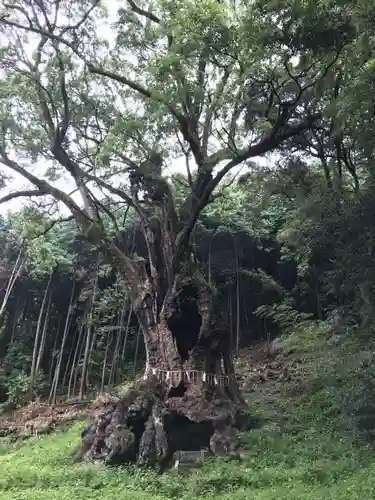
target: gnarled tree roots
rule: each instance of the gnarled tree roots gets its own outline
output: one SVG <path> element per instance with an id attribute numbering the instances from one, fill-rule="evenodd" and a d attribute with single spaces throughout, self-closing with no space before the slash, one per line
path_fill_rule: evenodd
<path id="1" fill-rule="evenodd" d="M 213 455 L 226 456 L 236 455 L 236 429 L 239 423 L 238 417 L 243 411 L 217 389 L 202 385 L 179 386 L 171 391 L 167 385 L 154 379 L 141 382 L 123 398 L 113 402 L 104 410 L 94 423 L 84 429 L 81 434 L 82 444 L 78 457 L 94 460 L 99 460 L 112 465 L 132 462 L 141 465 L 164 468 L 170 463 L 176 451 L 196 451 L 208 448 Z"/>

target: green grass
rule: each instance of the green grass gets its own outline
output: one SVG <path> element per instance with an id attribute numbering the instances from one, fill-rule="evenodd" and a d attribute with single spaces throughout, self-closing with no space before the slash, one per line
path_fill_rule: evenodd
<path id="1" fill-rule="evenodd" d="M 106 469 L 98 465 L 73 464 L 71 458 L 79 440 L 80 424 L 51 435 L 16 444 L 0 443 L 0 500 L 71 500 L 90 499 L 113 500 L 141 499 L 270 500 L 369 500 L 375 498 L 375 453 L 372 448 L 355 439 L 353 431 L 341 409 L 343 397 L 355 383 L 358 366 L 368 358 L 368 353 L 349 341 L 332 342 L 329 348 L 326 333 L 319 328 L 307 328 L 283 341 L 283 348 L 292 352 L 287 359 L 302 358 L 301 381 L 303 390 L 296 395 L 291 392 L 292 383 L 270 382 L 248 396 L 251 408 L 265 420 L 261 428 L 243 434 L 241 438 L 248 457 L 242 462 L 214 459 L 207 461 L 199 468 L 183 475 L 174 472 L 158 475 L 150 471 L 133 469 Z"/>

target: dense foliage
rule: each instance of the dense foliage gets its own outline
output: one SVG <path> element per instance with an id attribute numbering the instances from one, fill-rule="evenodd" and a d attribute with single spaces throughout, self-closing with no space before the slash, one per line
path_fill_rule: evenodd
<path id="1" fill-rule="evenodd" d="M 232 352 L 257 339 L 268 339 L 297 323 L 311 319 L 334 322 L 338 330 L 372 333 L 375 319 L 374 210 L 373 190 L 375 177 L 372 154 L 374 132 L 375 10 L 371 4 L 322 0 L 235 2 L 158 0 L 149 7 L 130 1 L 119 9 L 109 39 L 100 35 L 109 15 L 102 3 L 84 0 L 71 2 L 15 1 L 1 7 L 0 158 L 2 165 L 3 202 L 26 197 L 25 207 L 2 216 L 0 239 L 2 294 L 0 352 L 0 397 L 15 402 L 40 394 L 54 400 L 59 394 L 83 396 L 92 390 L 112 386 L 135 372 L 145 353 L 134 305 L 135 285 L 145 279 L 141 272 L 133 276 L 136 261 L 148 260 L 145 273 L 155 289 L 169 297 L 171 275 L 180 275 L 189 255 L 194 254 L 194 268 L 215 293 L 214 328 L 228 334 Z M 172 174 L 169 167 L 182 158 L 188 169 Z M 249 160 L 264 154 L 267 167 Z M 153 245 L 165 252 L 160 258 Z M 242 172 L 232 172 L 241 164 Z"/>

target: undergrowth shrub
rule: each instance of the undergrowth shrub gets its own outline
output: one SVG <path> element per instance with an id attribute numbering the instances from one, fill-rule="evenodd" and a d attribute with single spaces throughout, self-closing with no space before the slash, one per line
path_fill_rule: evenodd
<path id="1" fill-rule="evenodd" d="M 295 309 L 292 299 L 286 297 L 286 299 L 270 304 L 265 304 L 258 307 L 255 311 L 255 315 L 270 320 L 278 327 L 282 330 L 286 330 L 297 327 L 301 327 L 313 317 L 313 314 L 305 313 L 299 311 Z"/>
<path id="2" fill-rule="evenodd" d="M 8 398 L 7 399 L 7 403 L 14 406 L 25 404 L 30 400 L 30 375 L 22 371 L 14 372 L 7 378 L 6 385 Z M 32 399 L 34 399 L 39 396 L 46 396 L 48 389 L 48 384 L 43 373 L 39 371 L 36 375 Z"/>
<path id="3" fill-rule="evenodd" d="M 303 372 L 300 378 L 293 381 L 285 387 L 285 396 L 301 398 L 304 410 L 309 417 L 314 416 L 315 422 L 326 428 L 330 427 L 344 431 L 356 439 L 375 445 L 375 342 L 368 333 L 358 326 L 338 325 L 332 317 L 325 321 L 305 321 L 290 329 L 274 343 L 286 354 L 302 360 Z"/>
<path id="4" fill-rule="evenodd" d="M 375 351 L 370 350 L 363 353 L 361 358 L 357 357 L 358 364 L 354 373 L 352 382 L 349 386 L 343 398 L 343 409 L 347 419 L 351 424 L 353 429 L 359 438 L 375 445 Z"/>

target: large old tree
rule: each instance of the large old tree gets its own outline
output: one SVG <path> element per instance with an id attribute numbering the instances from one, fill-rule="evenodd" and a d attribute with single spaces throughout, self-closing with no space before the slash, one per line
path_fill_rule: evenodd
<path id="1" fill-rule="evenodd" d="M 231 430 L 236 424 L 236 410 L 244 403 L 235 379 L 228 339 L 211 330 L 214 290 L 196 270 L 191 237 L 200 214 L 210 202 L 218 185 L 234 167 L 274 150 L 293 137 L 319 125 L 321 111 L 316 104 L 316 88 L 321 88 L 334 70 L 344 44 L 336 39 L 324 53 L 299 41 L 293 17 L 244 5 L 210 0 L 156 1 L 148 5 L 127 0 L 116 13 L 111 2 L 108 14 L 100 2 L 92 0 L 9 0 L 1 9 L 0 155 L 5 186 L 11 189 L 0 202 L 22 197 L 37 200 L 49 211 L 67 209 L 85 236 L 106 256 L 126 282 L 143 335 L 147 356 L 142 399 L 135 393 L 96 423 L 85 437 L 90 455 L 111 458 L 136 459 L 141 463 L 164 462 L 174 449 L 208 444 L 215 453 L 231 451 Z M 188 195 L 183 202 L 177 202 L 166 174 L 176 158 L 185 158 Z M 134 215 L 143 236 L 145 248 L 136 255 L 121 240 L 122 223 L 127 213 Z M 8 181 L 10 175 L 16 175 L 17 185 Z M 109 13 L 115 18 L 110 26 Z"/>

